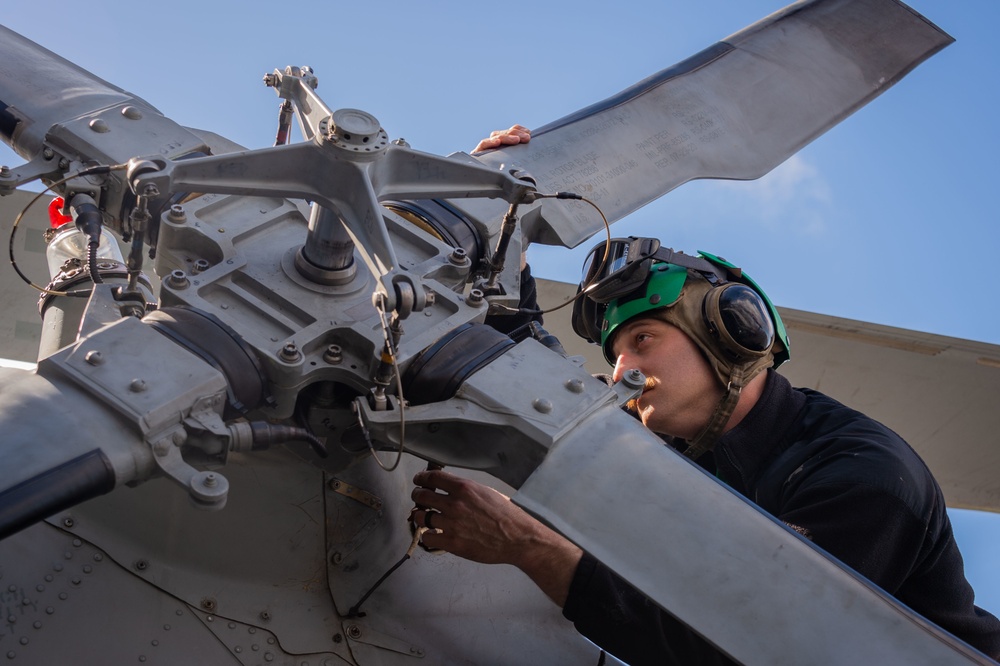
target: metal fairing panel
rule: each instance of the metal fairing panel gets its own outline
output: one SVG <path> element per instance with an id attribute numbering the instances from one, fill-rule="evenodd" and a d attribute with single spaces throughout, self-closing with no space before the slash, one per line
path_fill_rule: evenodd
<path id="1" fill-rule="evenodd" d="M 107 663 L 133 663 L 142 655 L 147 663 L 340 664 L 408 664 L 419 658 L 434 664 L 478 663 L 485 653 L 501 663 L 516 663 L 520 655 L 553 651 L 570 663 L 597 663 L 599 650 L 579 637 L 554 605 L 520 572 L 510 567 L 491 567 L 420 550 L 373 594 L 360 609 L 365 616 L 341 619 L 383 573 L 406 552 L 409 479 L 424 463 L 409 456 L 399 474 L 387 475 L 370 463 L 333 478 L 290 452 L 281 450 L 230 461 L 225 470 L 234 493 L 223 512 L 200 512 L 166 480 L 156 480 L 126 492 L 109 494 L 51 518 L 50 523 L 0 541 L 0 564 L 14 630 L 0 648 L 29 636 L 31 642 L 15 651 L 29 663 L 71 663 L 85 642 L 89 654 L 108 655 Z M 37 620 L 49 627 L 46 611 L 55 596 L 56 614 L 73 624 L 75 640 L 50 640 L 30 627 Z M 372 504 L 331 490 L 337 482 L 364 489 Z M 61 577 L 45 594 L 34 591 L 48 573 Z M 74 606 L 57 598 L 66 589 Z"/>
<path id="2" fill-rule="evenodd" d="M 41 523 L 0 544 L 0 568 L 4 619 L 0 626 L 0 648 L 10 664 L 129 663 L 173 664 L 190 663 L 236 664 L 240 663 L 206 627 L 193 607 L 136 577 L 134 563 L 124 565 L 114 560 L 105 550 L 73 534 L 69 517 L 63 516 L 56 525 Z"/>

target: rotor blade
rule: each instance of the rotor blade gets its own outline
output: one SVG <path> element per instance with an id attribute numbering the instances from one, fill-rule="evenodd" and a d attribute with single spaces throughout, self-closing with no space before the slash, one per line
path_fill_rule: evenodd
<path id="1" fill-rule="evenodd" d="M 53 125 L 118 104 L 137 104 L 157 113 L 153 107 L 143 100 L 105 81 L 67 60 L 4 26 L 0 25 L 0 138 L 28 160 L 40 150 L 46 134 Z"/>
<path id="2" fill-rule="evenodd" d="M 1000 479 L 994 471 L 1000 466 L 1000 446 L 996 446 L 996 433 L 1000 431 L 1000 412 L 995 407 L 995 396 L 1000 395 L 1000 346 L 783 308 L 778 308 L 793 343 L 794 360 L 779 369 L 795 386 L 817 389 L 865 413 L 896 431 L 919 453 L 942 488 L 949 507 L 1000 512 Z M 609 371 L 598 346 L 586 343 L 573 333 L 568 312 L 564 310 L 546 315 L 546 328 L 560 339 L 569 354 L 585 356 L 590 372 Z M 539 303 L 562 303 L 575 295 L 578 285 L 537 279 Z"/>
<path id="3" fill-rule="evenodd" d="M 652 76 L 617 95 L 535 130 L 529 143 L 496 150 L 477 158 L 490 165 L 527 170 L 543 192 L 571 191 L 595 201 L 613 222 L 691 179 L 708 178 L 745 180 L 759 178 L 895 83 L 917 65 L 953 41 L 951 37 L 897 0 L 815 0 L 791 5 L 682 62 Z M 600 220 L 583 206 L 572 220 L 556 206 L 545 207 L 546 221 L 524 231 L 529 241 L 575 247 L 601 228 Z"/>
<path id="4" fill-rule="evenodd" d="M 774 666 L 800 664 L 841 665 L 895 663 L 917 665 L 992 663 L 989 659 L 905 607 L 798 535 L 658 440 L 636 420 L 616 409 L 611 413 L 597 413 L 553 447 L 512 499 L 564 535 L 741 664 Z"/>
<path id="5" fill-rule="evenodd" d="M 949 507 L 1000 512 L 1000 482 L 995 471 L 1000 467 L 1000 451 L 995 434 L 1000 431 L 1000 413 L 996 408 L 996 396 L 1000 394 L 1000 346 L 825 316 L 801 311 L 782 309 L 782 316 L 794 341 L 796 360 L 781 371 L 796 385 L 816 388 L 881 421 L 899 433 L 919 453 L 942 488 Z"/>

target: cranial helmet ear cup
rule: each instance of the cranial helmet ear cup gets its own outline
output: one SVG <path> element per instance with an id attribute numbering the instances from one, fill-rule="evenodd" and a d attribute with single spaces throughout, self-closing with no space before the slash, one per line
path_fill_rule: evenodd
<path id="1" fill-rule="evenodd" d="M 740 283 L 727 283 L 712 289 L 705 295 L 703 303 L 703 313 L 710 332 L 734 361 L 747 361 L 765 356 L 770 352 L 775 340 L 775 331 L 767 306 L 757 292 L 748 286 Z"/>
<path id="2" fill-rule="evenodd" d="M 575 333 L 589 342 L 599 343 L 601 339 L 601 331 L 597 326 L 597 322 L 603 322 L 603 311 L 605 306 L 597 303 L 585 296 L 578 296 L 573 305 L 573 312 L 571 322 Z"/>

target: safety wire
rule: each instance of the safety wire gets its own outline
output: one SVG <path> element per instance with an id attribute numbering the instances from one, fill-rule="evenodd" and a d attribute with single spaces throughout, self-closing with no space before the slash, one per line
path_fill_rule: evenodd
<path id="1" fill-rule="evenodd" d="M 393 343 L 386 320 L 386 313 L 384 307 L 384 295 L 380 295 L 376 302 L 375 307 L 379 314 L 379 319 L 386 347 L 390 355 L 397 386 L 399 417 L 400 415 L 400 441 L 395 462 L 389 467 L 383 464 L 376 454 L 373 443 L 363 422 L 362 412 L 360 407 L 357 411 L 358 420 L 364 434 L 366 442 L 373 457 L 380 468 L 387 472 L 393 472 L 399 465 L 403 455 L 405 439 L 405 429 L 404 400 L 402 383 L 397 361 L 397 351 Z"/>
<path id="2" fill-rule="evenodd" d="M 36 285 L 21 270 L 17 264 L 14 251 L 16 231 L 22 219 L 29 209 L 40 199 L 51 190 L 75 178 L 93 175 L 102 175 L 112 172 L 126 169 L 128 165 L 122 164 L 108 166 L 95 166 L 86 168 L 69 175 L 62 179 L 52 183 L 28 202 L 16 217 L 12 225 L 9 241 L 9 258 L 12 266 L 19 277 L 30 286 L 47 295 L 78 297 L 89 297 L 91 290 L 63 291 L 52 290 Z"/>
<path id="3" fill-rule="evenodd" d="M 586 295 L 587 291 L 603 272 L 609 257 L 611 241 L 610 225 L 604 213 L 596 203 L 586 197 L 570 192 L 559 192 L 554 194 L 535 193 L 535 199 L 548 198 L 565 199 L 582 201 L 593 207 L 600 215 L 605 228 L 606 238 L 605 249 L 598 270 L 594 272 L 595 277 L 592 282 L 585 285 L 574 297 L 559 305 L 545 310 L 531 310 L 520 308 L 514 308 L 498 304 L 490 306 L 511 314 L 536 315 L 547 314 L 561 309 L 573 303 L 580 298 Z"/>
<path id="4" fill-rule="evenodd" d="M 356 604 L 349 609 L 347 616 L 348 618 L 359 617 L 363 617 L 365 613 L 360 612 L 360 607 L 379 586 L 395 571 L 405 562 L 412 557 L 424 533 L 430 529 L 426 527 L 415 527 L 410 545 L 403 557 L 387 570 L 369 589 Z"/>
<path id="5" fill-rule="evenodd" d="M 393 472 L 401 462 L 404 448 L 405 432 L 404 399 L 402 385 L 397 360 L 396 348 L 392 343 L 392 339 L 386 319 L 386 313 L 384 307 L 384 295 L 380 294 L 375 306 L 379 314 L 379 319 L 386 347 L 391 355 L 392 364 L 397 384 L 400 419 L 400 442 L 396 460 L 391 467 L 386 467 L 378 458 L 368 431 L 364 424 L 361 409 L 357 410 L 358 421 L 372 456 L 380 467 L 387 472 Z M 360 607 L 383 582 L 406 561 L 410 559 L 419 543 L 422 536 L 429 529 L 425 527 L 418 527 L 414 529 L 411 542 L 404 556 L 388 569 L 348 611 L 347 618 L 364 617 L 364 613 L 360 612 Z"/>

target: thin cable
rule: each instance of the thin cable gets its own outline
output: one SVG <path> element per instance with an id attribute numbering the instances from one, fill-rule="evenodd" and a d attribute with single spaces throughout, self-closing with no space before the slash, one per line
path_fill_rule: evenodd
<path id="1" fill-rule="evenodd" d="M 410 546 L 402 558 L 398 561 L 384 574 L 377 581 L 362 597 L 356 604 L 348 610 L 347 618 L 362 617 L 366 614 L 360 612 L 360 607 L 379 586 L 397 569 L 407 560 L 411 557 L 420 541 L 421 536 L 430 528 L 422 527 L 416 527 L 414 532 Z"/>
<path id="2" fill-rule="evenodd" d="M 9 258 L 12 266 L 19 277 L 30 286 L 45 294 L 57 296 L 68 296 L 83 297 L 89 295 L 90 290 L 84 290 L 69 292 L 50 290 L 35 284 L 18 267 L 14 253 L 16 231 L 20 222 L 29 209 L 41 198 L 51 190 L 75 178 L 91 175 L 110 173 L 111 171 L 124 170 L 128 166 L 123 164 L 109 166 L 96 166 L 83 169 L 51 184 L 29 201 L 19 213 L 14 220 L 9 238 Z"/>
<path id="3" fill-rule="evenodd" d="M 385 320 L 386 314 L 383 308 L 384 296 L 376 300 L 376 309 L 379 313 L 379 318 L 386 347 L 389 351 L 396 380 L 398 396 L 398 407 L 400 419 L 400 440 L 396 460 L 391 467 L 386 467 L 377 456 L 372 442 L 362 424 L 368 446 L 373 457 L 380 468 L 387 472 L 392 472 L 399 466 L 404 451 L 405 431 L 404 397 L 400 374 L 397 362 L 397 355 L 395 347 L 392 343 L 387 324 Z M 359 423 L 362 419 L 360 408 L 358 413 Z"/>
<path id="4" fill-rule="evenodd" d="M 604 213 L 596 203 L 585 197 L 569 192 L 560 192 L 555 194 L 536 194 L 536 198 L 551 198 L 577 200 L 582 201 L 592 206 L 601 216 L 605 228 L 606 236 L 605 250 L 598 268 L 594 273 L 594 279 L 580 290 L 574 297 L 559 305 L 545 310 L 529 310 L 521 308 L 513 308 L 499 304 L 490 307 L 513 314 L 533 315 L 544 315 L 561 309 L 573 303 L 586 294 L 589 288 L 594 285 L 603 271 L 609 258 L 611 238 L 610 225 Z"/>

